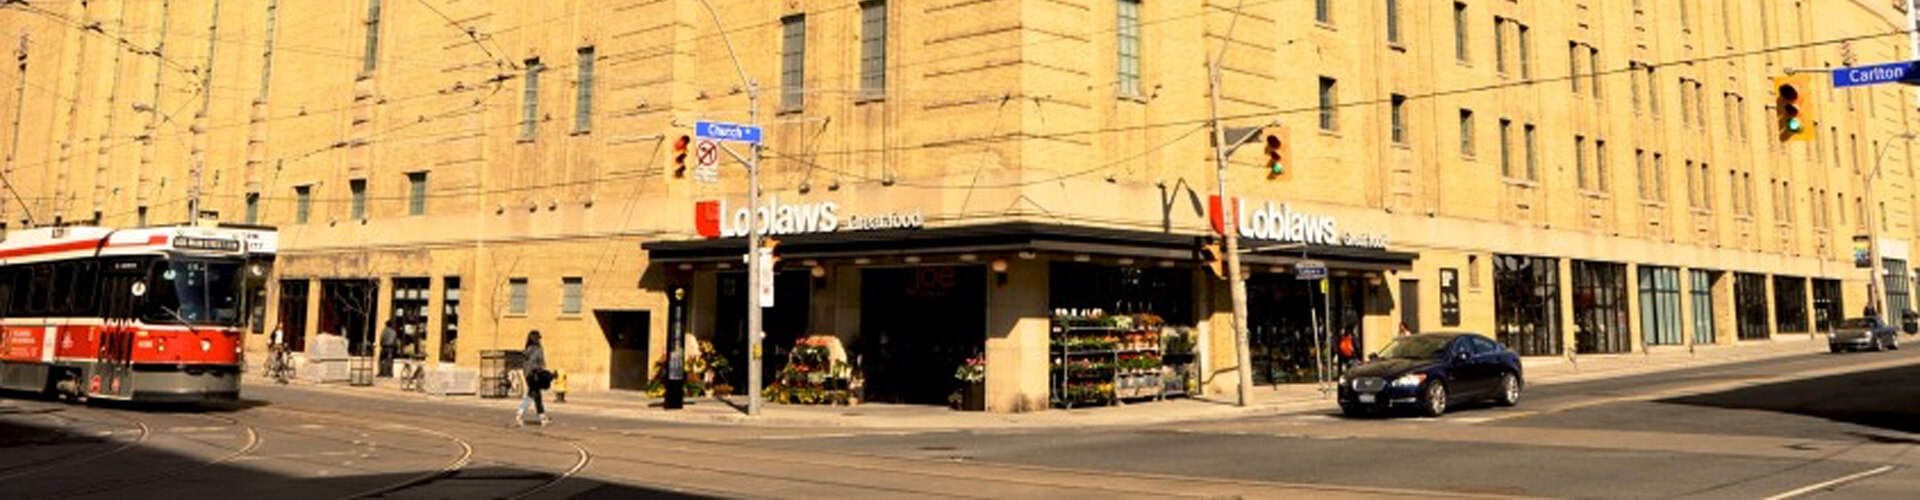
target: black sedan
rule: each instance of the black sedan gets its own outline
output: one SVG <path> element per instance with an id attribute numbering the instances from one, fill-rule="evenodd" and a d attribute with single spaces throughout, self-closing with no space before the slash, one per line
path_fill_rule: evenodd
<path id="1" fill-rule="evenodd" d="M 1843 351 L 1869 349 L 1876 351 L 1899 348 L 1896 329 L 1877 318 L 1869 317 L 1848 318 L 1834 326 L 1828 334 L 1830 352 L 1838 353 Z"/>
<path id="2" fill-rule="evenodd" d="M 1425 333 L 1396 338 L 1367 363 L 1350 370 L 1339 378 L 1338 403 L 1347 416 L 1361 416 L 1376 410 L 1412 408 L 1427 416 L 1440 416 L 1451 403 L 1489 399 L 1503 406 L 1511 406 L 1519 401 L 1523 384 L 1522 367 L 1518 355 L 1498 342 L 1481 335 L 1469 333 Z"/>

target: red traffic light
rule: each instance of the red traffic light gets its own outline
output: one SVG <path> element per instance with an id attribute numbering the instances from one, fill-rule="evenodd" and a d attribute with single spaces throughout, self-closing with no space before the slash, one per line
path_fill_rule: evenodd
<path id="1" fill-rule="evenodd" d="M 691 138 L 687 135 L 683 134 L 676 137 L 673 144 L 674 163 L 675 167 L 674 174 L 674 178 L 683 178 L 687 167 L 686 160 L 690 148 Z"/>

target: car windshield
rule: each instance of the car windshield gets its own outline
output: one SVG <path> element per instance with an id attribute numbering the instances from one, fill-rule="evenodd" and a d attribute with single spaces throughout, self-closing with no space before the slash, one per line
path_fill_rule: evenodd
<path id="1" fill-rule="evenodd" d="M 1451 337 L 1430 335 L 1413 336 L 1396 338 L 1378 354 L 1382 359 L 1429 359 L 1438 357 L 1442 355 Z"/>
<path id="2" fill-rule="evenodd" d="M 1843 321 L 1839 328 L 1860 328 L 1864 329 L 1868 328 L 1872 328 L 1876 326 L 1874 318 L 1850 318 Z"/>
<path id="3" fill-rule="evenodd" d="M 237 325 L 242 318 L 240 277 L 241 263 L 237 261 L 197 260 L 156 261 L 149 270 L 146 302 L 142 312 L 142 319 L 150 323 L 172 323 L 207 324 L 229 326 Z"/>

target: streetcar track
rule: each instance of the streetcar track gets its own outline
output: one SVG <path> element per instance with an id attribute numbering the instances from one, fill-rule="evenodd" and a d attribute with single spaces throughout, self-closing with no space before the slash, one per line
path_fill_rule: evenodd
<path id="1" fill-rule="evenodd" d="M 432 429 L 403 423 L 387 422 L 388 426 L 408 429 L 441 437 L 453 442 L 461 448 L 461 454 L 438 470 L 432 471 L 392 484 L 349 495 L 345 498 L 374 498 L 431 485 L 439 481 L 453 479 L 468 465 L 472 463 L 474 452 L 472 444 L 465 439 Z M 540 433 L 539 435 L 564 443 L 573 449 L 577 458 L 569 469 L 558 474 L 541 472 L 540 476 L 551 476 L 544 481 L 524 491 L 504 497 L 511 499 L 525 498 L 546 490 L 576 476 L 593 461 L 593 454 L 575 442 L 578 439 L 559 439 L 563 436 Z M 274 407 L 269 410 L 310 415 L 337 420 L 348 418 L 341 414 L 319 410 L 282 408 Z M 548 452 L 548 450 L 507 445 L 489 445 L 518 451 Z M 476 426 L 480 424 L 465 420 L 449 419 L 449 423 L 458 423 Z"/>
<path id="2" fill-rule="evenodd" d="M 97 453 L 81 456 L 82 452 L 76 452 L 61 456 L 55 459 L 11 469 L 0 475 L 0 481 L 41 473 L 88 462 L 123 452 L 145 442 L 152 433 L 151 427 L 142 421 L 110 413 L 102 412 L 102 414 L 122 419 L 134 425 L 139 431 L 133 440 L 122 442 L 120 446 Z M 115 430 L 114 437 L 119 434 Z"/>
<path id="3" fill-rule="evenodd" d="M 49 495 L 43 495 L 38 498 L 64 498 L 95 494 L 141 485 L 181 475 L 230 461 L 252 452 L 259 447 L 261 440 L 257 431 L 253 426 L 229 417 L 205 415 L 191 415 L 197 417 L 221 420 L 245 430 L 247 437 L 247 443 L 238 449 L 214 459 L 181 466 L 147 475 L 96 484 L 90 487 L 62 491 Z M 142 421 L 142 427 L 148 427 Z"/>

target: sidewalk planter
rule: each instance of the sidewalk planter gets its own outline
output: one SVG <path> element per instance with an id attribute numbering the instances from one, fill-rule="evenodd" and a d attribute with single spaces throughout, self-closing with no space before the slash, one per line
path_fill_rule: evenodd
<path id="1" fill-rule="evenodd" d="M 964 383 L 961 388 L 962 397 L 957 409 L 963 411 L 985 411 L 985 386 L 984 382 L 973 382 L 971 383 Z"/>

